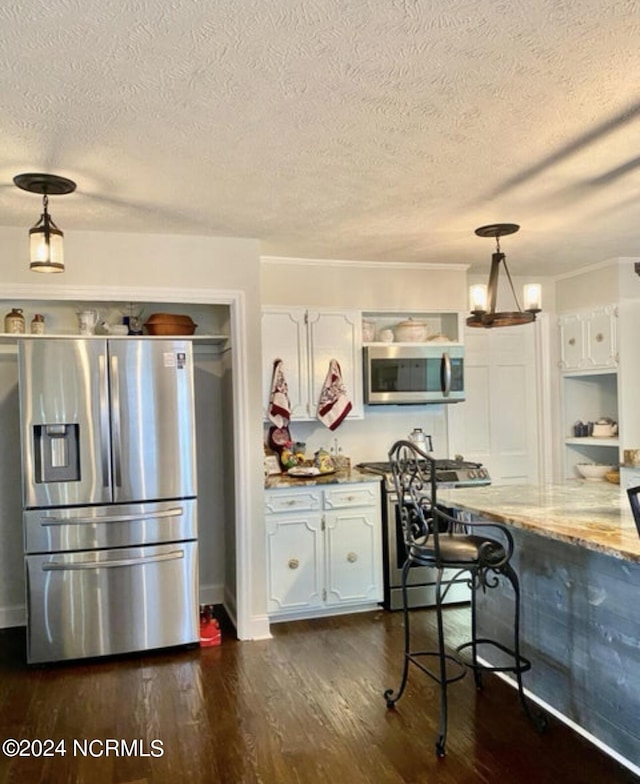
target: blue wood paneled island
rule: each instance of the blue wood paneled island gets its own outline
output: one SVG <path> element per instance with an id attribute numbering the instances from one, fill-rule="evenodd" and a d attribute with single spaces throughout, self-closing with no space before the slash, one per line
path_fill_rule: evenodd
<path id="1" fill-rule="evenodd" d="M 439 492 L 438 500 L 477 517 L 491 519 L 508 524 L 515 540 L 515 554 L 513 562 L 521 580 L 523 654 L 532 660 L 532 670 L 525 675 L 525 686 L 535 699 L 640 775 L 640 541 L 624 489 L 610 483 L 573 481 L 558 485 L 461 488 Z M 481 601 L 480 633 L 508 640 L 512 608 L 512 596 L 506 588 L 486 592 Z"/>

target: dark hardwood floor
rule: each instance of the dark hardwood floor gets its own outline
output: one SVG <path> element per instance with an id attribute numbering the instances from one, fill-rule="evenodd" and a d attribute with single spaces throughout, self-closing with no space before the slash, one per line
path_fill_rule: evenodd
<path id="1" fill-rule="evenodd" d="M 451 687 L 450 729 L 447 756 L 439 761 L 433 751 L 439 710 L 435 685 L 414 667 L 405 693 L 395 710 L 387 710 L 382 694 L 387 687 L 396 687 L 401 669 L 402 615 L 381 612 L 274 625 L 272 641 L 238 642 L 227 628 L 219 647 L 157 653 L 31 669 L 24 664 L 24 629 L 0 630 L 0 742 L 8 738 L 65 741 L 66 754 L 47 758 L 0 756 L 0 783 L 101 784 L 251 783 L 278 784 L 401 784 L 407 782 L 438 784 L 492 783 L 517 784 L 624 784 L 637 781 L 636 777 L 553 718 L 546 733 L 539 735 L 522 714 L 515 691 L 494 676 L 486 677 L 484 690 L 476 693 L 471 676 Z M 431 611 L 414 611 L 415 625 L 426 641 L 433 634 Z M 447 611 L 447 623 L 454 640 L 467 613 L 454 608 Z M 114 748 L 105 753 L 107 739 L 124 740 L 127 746 Z M 153 743 L 161 740 L 162 757 Z"/>

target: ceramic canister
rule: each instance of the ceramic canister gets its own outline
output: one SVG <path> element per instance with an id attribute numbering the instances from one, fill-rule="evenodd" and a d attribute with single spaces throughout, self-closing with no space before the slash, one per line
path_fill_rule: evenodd
<path id="1" fill-rule="evenodd" d="M 44 334 L 45 330 L 45 325 L 44 316 L 41 314 L 35 314 L 31 322 L 30 326 L 30 330 L 32 334 Z"/>
<path id="2" fill-rule="evenodd" d="M 15 334 L 24 333 L 25 331 L 25 321 L 22 309 L 18 308 L 14 308 L 5 316 L 4 323 L 4 329 L 5 333 Z"/>

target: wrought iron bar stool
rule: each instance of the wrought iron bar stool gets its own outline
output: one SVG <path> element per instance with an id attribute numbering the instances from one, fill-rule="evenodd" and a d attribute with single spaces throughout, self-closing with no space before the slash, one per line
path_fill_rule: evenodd
<path id="1" fill-rule="evenodd" d="M 402 573 L 402 586 L 404 621 L 404 656 L 401 682 L 397 690 L 387 689 L 384 694 L 388 708 L 393 708 L 404 692 L 411 663 L 438 683 L 440 687 L 440 726 L 435 746 L 438 757 L 445 756 L 448 716 L 448 686 L 466 675 L 469 669 L 473 670 L 476 688 L 482 688 L 482 671 L 509 672 L 516 677 L 520 702 L 525 713 L 539 731 L 543 731 L 547 723 L 543 714 L 532 714 L 523 691 L 522 674 L 531 668 L 531 662 L 520 653 L 519 627 L 520 621 L 520 593 L 518 577 L 510 563 L 514 545 L 512 536 L 505 526 L 493 521 L 475 521 L 462 524 L 437 505 L 435 461 L 411 442 L 402 440 L 395 443 L 388 453 L 396 492 L 399 500 L 401 521 L 407 556 Z M 407 588 L 410 570 L 414 566 L 432 566 L 436 571 L 436 594 L 437 650 L 412 650 Z M 508 648 L 499 641 L 477 637 L 477 616 L 476 593 L 498 587 L 502 577 L 511 584 L 514 596 L 513 645 Z M 450 650 L 445 641 L 442 605 L 450 586 L 464 574 L 471 591 L 470 640 Z M 481 646 L 490 646 L 505 663 L 495 666 L 478 662 L 478 652 Z"/>
<path id="2" fill-rule="evenodd" d="M 627 493 L 631 509 L 638 533 L 640 536 L 640 486 L 634 486 L 636 487 L 627 488 Z"/>

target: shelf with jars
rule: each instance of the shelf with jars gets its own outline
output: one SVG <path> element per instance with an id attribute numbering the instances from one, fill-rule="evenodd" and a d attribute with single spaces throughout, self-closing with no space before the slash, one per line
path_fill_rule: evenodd
<path id="1" fill-rule="evenodd" d="M 413 345 L 439 343 L 457 345 L 463 343 L 463 316 L 457 312 L 403 312 L 395 310 L 390 311 L 362 312 L 362 332 L 364 345 L 396 343 Z"/>
<path id="2" fill-rule="evenodd" d="M 185 306 L 165 303 L 138 303 L 55 301 L 31 301 L 23 306 L 8 304 L 2 324 L 4 332 L 0 333 L 0 343 L 6 347 L 16 346 L 16 339 L 46 339 L 75 337 L 121 339 L 136 337 L 152 340 L 180 337 L 187 337 L 196 343 L 219 346 L 224 346 L 229 342 L 228 327 L 228 310 L 225 306 L 199 305 L 189 306 L 190 316 L 179 315 L 178 311 L 184 313 Z M 172 333 L 171 328 L 155 330 L 148 326 L 149 317 L 154 314 L 166 316 L 170 323 L 176 322 L 176 331 Z M 188 321 L 193 334 L 183 327 Z"/>

